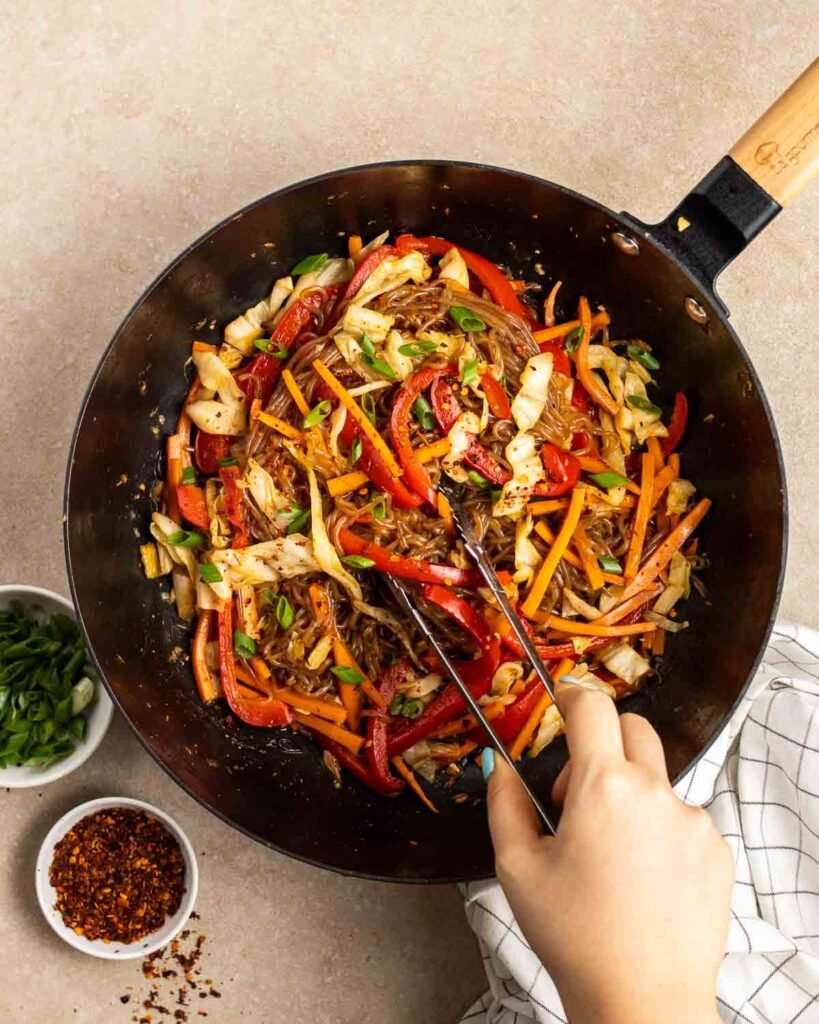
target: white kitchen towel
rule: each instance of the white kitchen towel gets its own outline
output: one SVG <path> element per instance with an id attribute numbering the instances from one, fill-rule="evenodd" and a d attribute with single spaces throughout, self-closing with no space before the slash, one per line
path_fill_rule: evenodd
<path id="1" fill-rule="evenodd" d="M 732 719 L 696 766 L 677 785 L 678 794 L 689 803 L 704 805 L 735 853 L 736 871 L 727 949 L 718 980 L 718 1008 L 723 1021 L 735 1024 L 819 1024 L 819 632 L 784 622 L 776 624 L 756 677 Z M 465 886 L 467 917 L 479 941 L 491 989 L 463 1016 L 461 1024 L 550 1024 L 567 1020 L 553 983 L 522 936 L 498 882 L 490 881 Z"/>

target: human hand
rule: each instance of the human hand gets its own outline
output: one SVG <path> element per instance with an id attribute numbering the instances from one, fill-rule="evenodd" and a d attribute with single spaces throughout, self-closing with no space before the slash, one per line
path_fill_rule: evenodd
<path id="1" fill-rule="evenodd" d="M 606 694 L 558 684 L 558 702 L 565 721 L 570 759 L 554 786 L 553 799 L 564 806 L 556 837 L 543 837 L 534 807 L 511 769 L 497 756 L 488 782 L 489 822 L 495 849 L 497 875 L 524 935 L 556 983 L 571 1024 L 702 1024 L 718 1020 L 715 998 L 717 974 L 726 942 L 733 875 L 732 851 L 702 809 L 685 806 L 671 790 L 660 739 L 645 718 L 631 714 L 619 715 Z"/>

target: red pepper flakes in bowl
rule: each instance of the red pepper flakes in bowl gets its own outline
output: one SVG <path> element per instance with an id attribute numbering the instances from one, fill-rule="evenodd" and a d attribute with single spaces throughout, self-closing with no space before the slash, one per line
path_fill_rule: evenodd
<path id="1" fill-rule="evenodd" d="M 49 879 L 57 895 L 56 907 L 66 926 L 90 941 L 133 943 L 158 930 L 179 909 L 185 890 L 185 861 L 178 841 L 161 822 L 142 810 L 128 807 L 111 807 L 88 815 L 75 824 L 56 845 L 49 870 Z"/>

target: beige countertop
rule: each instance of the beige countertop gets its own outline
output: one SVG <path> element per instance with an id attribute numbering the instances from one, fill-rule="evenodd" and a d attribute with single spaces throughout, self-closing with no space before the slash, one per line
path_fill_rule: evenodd
<path id="1" fill-rule="evenodd" d="M 817 1 L 634 0 L 603 5 L 593 2 L 354 3 L 205 2 L 104 4 L 34 0 L 6 18 L 0 41 L 0 94 L 3 98 L 1 320 L 2 399 L 0 581 L 37 583 L 67 593 L 61 538 L 62 485 L 67 444 L 85 386 L 106 342 L 141 289 L 191 240 L 231 211 L 286 183 L 339 166 L 407 156 L 467 159 L 516 167 L 557 181 L 650 221 L 664 214 L 816 54 Z M 240 836 L 204 811 L 163 774 L 118 720 L 100 750 L 75 776 L 46 788 L 0 795 L 0 1018 L 38 1024 L 126 1024 L 148 991 L 137 962 L 111 964 L 82 957 L 61 944 L 41 920 L 33 895 L 33 861 L 38 844 L 55 817 L 80 800 L 111 793 L 138 796 L 160 805 L 181 820 L 201 858 L 198 931 L 207 935 L 203 968 L 223 996 L 197 1002 L 190 1019 L 222 1024 L 451 1022 L 484 987 L 480 958 L 454 888 L 392 886 L 346 879 L 285 859 Z M 791 503 L 791 550 L 781 613 L 819 627 L 819 544 L 815 508 L 819 493 L 819 444 L 810 419 L 816 391 L 819 186 L 778 219 L 722 278 L 720 289 L 772 402 L 785 450 Z"/>

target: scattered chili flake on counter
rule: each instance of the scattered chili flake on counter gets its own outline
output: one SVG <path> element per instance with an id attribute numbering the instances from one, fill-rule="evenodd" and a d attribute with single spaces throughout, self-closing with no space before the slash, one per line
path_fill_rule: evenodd
<path id="1" fill-rule="evenodd" d="M 185 888 L 185 864 L 178 842 L 157 819 L 138 809 L 122 807 L 99 811 L 80 820 L 56 845 L 49 872 L 50 881 L 57 893 L 56 907 L 68 928 L 90 940 L 132 943 L 157 930 L 179 907 Z"/>

